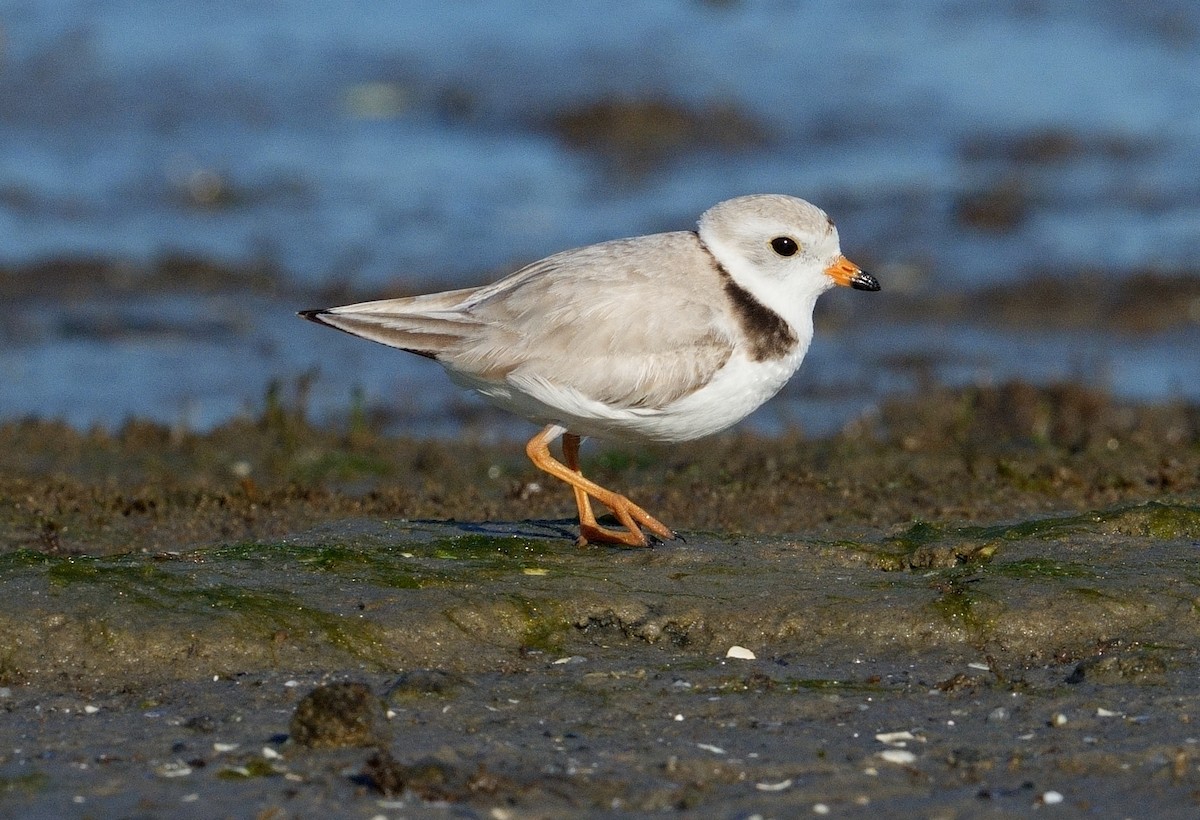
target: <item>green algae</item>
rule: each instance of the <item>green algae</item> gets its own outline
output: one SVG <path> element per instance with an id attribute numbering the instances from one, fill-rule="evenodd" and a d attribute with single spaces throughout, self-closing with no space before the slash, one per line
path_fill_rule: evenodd
<path id="1" fill-rule="evenodd" d="M 205 551 L 202 555 L 206 563 L 217 565 L 243 561 L 258 569 L 285 571 L 293 568 L 316 575 L 326 575 L 349 581 L 365 582 L 393 589 L 416 589 L 451 583 L 454 577 L 413 560 L 400 550 L 338 544 L 301 545 L 273 543 L 243 543 Z"/>
<path id="2" fill-rule="evenodd" d="M 1095 587 L 1081 586 L 1067 587 L 1066 591 L 1080 598 L 1093 601 L 1114 604 L 1127 604 L 1131 602 L 1125 597 Z"/>
<path id="3" fill-rule="evenodd" d="M 1132 537 L 1147 537 L 1166 540 L 1200 537 L 1200 507 L 1188 504 L 1150 501 L 1144 503 L 1118 506 L 1109 509 L 1065 516 L 1036 519 L 1011 524 L 959 528 L 957 532 L 963 537 L 992 538 L 1008 541 L 1027 539 L 1057 539 L 1072 535 L 1120 535 Z"/>
<path id="4" fill-rule="evenodd" d="M 1067 596 L 1083 601 L 1103 612 L 1134 603 L 1119 585 L 1098 583 L 1106 577 L 1104 566 L 1028 553 L 1038 541 L 1067 541 L 1073 544 L 1114 537 L 1171 541 L 1192 536 L 1192 528 L 1200 524 L 1200 512 L 1191 505 L 1160 502 L 1150 502 L 1079 514 L 1038 519 L 998 525 L 959 527 L 919 522 L 884 543 L 891 547 L 905 550 L 906 569 L 923 568 L 912 560 L 923 551 L 940 548 L 952 555 L 961 555 L 962 546 L 988 545 L 987 560 L 967 562 L 935 571 L 929 584 L 938 594 L 927 606 L 945 622 L 964 629 L 976 643 L 992 633 L 1005 616 L 1008 602 L 1015 596 Z M 1005 560 L 1004 552 L 1010 548 L 1025 553 Z"/>
<path id="5" fill-rule="evenodd" d="M 524 537 L 455 534 L 444 526 L 433 539 L 419 529 L 400 540 L 378 535 L 378 528 L 302 542 L 242 542 L 179 553 L 106 556 L 53 556 L 27 551 L 8 554 L 0 568 L 0 579 L 17 582 L 35 596 L 49 592 L 41 606 L 50 622 L 64 625 L 79 651 L 98 651 L 108 664 L 159 654 L 193 653 L 206 646 L 223 655 L 216 635 L 227 635 L 239 658 L 278 659 L 285 652 L 330 649 L 387 670 L 435 645 L 447 624 L 460 627 L 465 640 L 546 653 L 561 651 L 573 631 L 567 596 L 552 591 L 576 573 L 554 559 L 581 557 L 573 547 Z M 482 613 L 451 604 L 440 625 L 434 614 L 445 607 L 424 602 L 467 593 L 489 582 L 506 586 Z M 20 679 L 29 659 L 19 652 L 10 659 L 11 679 Z M 437 592 L 439 597 L 405 597 L 402 593 Z M 64 621 L 54 612 L 66 609 L 76 614 Z M 540 592 L 528 595 L 523 591 L 532 580 Z M 396 629 L 416 618 L 421 626 Z"/>
<path id="6" fill-rule="evenodd" d="M 877 568 L 888 571 L 940 569 L 972 563 L 981 563 L 990 560 L 998 546 L 997 539 L 986 533 L 976 532 L 974 528 L 957 527 L 918 520 L 902 533 L 886 538 L 874 545 L 858 545 L 858 551 L 866 553 Z"/>
<path id="7" fill-rule="evenodd" d="M 973 640 L 980 640 L 994 627 L 1005 608 L 995 596 L 984 589 L 978 577 L 962 570 L 954 570 L 940 574 L 930 585 L 939 593 L 927 606 L 948 624 L 965 629 Z"/>
<path id="8" fill-rule="evenodd" d="M 558 545 L 542 540 L 508 536 L 497 536 L 478 534 L 466 534 L 447 538 L 437 539 L 427 546 L 416 548 L 422 553 L 427 553 L 439 559 L 488 562 L 502 560 L 510 568 L 512 559 L 520 558 L 539 557 L 556 551 Z"/>
<path id="9" fill-rule="evenodd" d="M 996 575 L 1014 579 L 1029 579 L 1095 578 L 1097 574 L 1095 569 L 1084 564 L 1047 558 L 1029 558 L 1010 561 L 994 561 L 980 571 L 990 575 Z"/>
<path id="10" fill-rule="evenodd" d="M 156 562 L 144 557 L 90 558 L 78 556 L 47 561 L 41 570 L 50 586 L 72 596 L 78 596 L 80 587 L 94 587 L 93 602 L 120 600 L 128 618 L 131 610 L 141 613 L 132 620 L 165 616 L 228 619 L 238 636 L 256 638 L 269 646 L 280 634 L 318 634 L 323 642 L 352 656 L 388 668 L 387 654 L 382 650 L 386 635 L 377 625 L 310 606 L 296 591 L 248 585 L 245 578 L 231 577 L 222 582 L 210 576 L 199 582 L 191 578 L 183 562 Z M 122 633 L 107 616 L 83 619 L 90 641 L 105 646 L 114 645 Z"/>
<path id="11" fill-rule="evenodd" d="M 44 552 L 31 549 L 20 549 L 7 552 L 0 553 L 0 578 L 6 573 L 37 566 L 42 566 L 56 559 Z"/>
<path id="12" fill-rule="evenodd" d="M 444 612 L 445 617 L 464 634 L 496 644 L 514 645 L 520 651 L 534 650 L 547 653 L 562 651 L 568 637 L 574 630 L 571 620 L 565 613 L 565 605 L 552 599 L 534 598 L 515 591 L 498 593 L 487 606 L 470 608 L 452 607 Z"/>
<path id="13" fill-rule="evenodd" d="M 1158 539 L 1171 540 L 1183 538 L 1200 538 L 1200 506 L 1152 501 L 1144 504 L 1123 507 L 1098 515 L 1098 523 L 1109 533 L 1131 536 L 1146 536 Z"/>
<path id="14" fill-rule="evenodd" d="M 34 796 L 47 790 L 50 784 L 50 777 L 42 772 L 35 771 L 24 774 L 11 776 L 0 776 L 0 796 L 19 794 L 28 797 Z"/>
<path id="15" fill-rule="evenodd" d="M 902 550 L 911 551 L 921 546 L 943 540 L 952 529 L 946 526 L 926 521 L 915 521 L 905 532 L 888 540 Z"/>
<path id="16" fill-rule="evenodd" d="M 505 597 L 524 617 L 524 625 L 519 640 L 520 647 L 527 649 L 534 649 L 549 653 L 561 652 L 572 626 L 565 617 L 557 603 L 545 600 L 536 600 L 521 595 L 511 594 Z"/>
<path id="17" fill-rule="evenodd" d="M 1004 544 L 1028 540 L 1061 540 L 1069 537 L 1111 535 L 1169 540 L 1200 537 L 1200 507 L 1181 503 L 1151 501 L 1072 515 L 1040 518 L 1004 524 L 959 526 L 921 520 L 912 522 L 904 531 L 875 543 L 844 541 L 836 542 L 835 546 L 869 556 L 878 568 L 886 570 L 919 570 L 969 564 L 985 564 L 993 559 Z M 1083 572 L 1081 568 L 1053 570 L 1050 566 L 1024 566 L 1031 575 L 1050 572 Z M 1019 573 L 1023 570 L 1018 567 L 1006 571 Z"/>

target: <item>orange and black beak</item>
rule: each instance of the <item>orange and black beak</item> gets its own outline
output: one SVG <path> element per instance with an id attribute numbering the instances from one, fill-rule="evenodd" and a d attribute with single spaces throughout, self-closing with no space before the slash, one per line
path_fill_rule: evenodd
<path id="1" fill-rule="evenodd" d="M 839 256 L 834 263 L 825 269 L 825 273 L 832 278 L 837 285 L 865 291 L 879 291 L 881 286 L 874 276 L 864 271 L 844 256 Z"/>

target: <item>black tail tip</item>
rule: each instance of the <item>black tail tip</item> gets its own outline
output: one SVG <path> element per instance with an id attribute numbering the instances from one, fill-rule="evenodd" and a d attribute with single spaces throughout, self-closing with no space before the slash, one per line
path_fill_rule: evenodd
<path id="1" fill-rule="evenodd" d="M 297 311 L 297 315 L 308 320 L 316 322 L 322 322 L 320 316 L 326 312 L 326 309 L 308 309 L 308 310 Z"/>

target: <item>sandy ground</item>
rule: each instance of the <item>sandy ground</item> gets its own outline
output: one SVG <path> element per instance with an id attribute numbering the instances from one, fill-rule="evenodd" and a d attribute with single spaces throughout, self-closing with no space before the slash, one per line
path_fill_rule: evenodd
<path id="1" fill-rule="evenodd" d="M 433 816 L 528 817 L 686 810 L 700 816 L 1026 816 L 1031 810 L 1116 816 L 1190 816 L 1200 802 L 1198 703 L 1200 410 L 1186 406 L 1126 407 L 1076 385 L 1041 390 L 1018 384 L 898 401 L 832 439 L 721 437 L 700 445 L 646 452 L 608 447 L 585 451 L 585 469 L 677 527 L 685 538 L 643 551 L 574 546 L 569 492 L 547 484 L 521 459 L 521 446 L 415 441 L 377 435 L 361 422 L 342 430 L 317 430 L 283 407 L 201 437 L 137 423 L 110 435 L 30 421 L 0 427 L 0 709 L 0 813 L 12 816 Z M 736 645 L 755 658 L 726 657 Z"/>

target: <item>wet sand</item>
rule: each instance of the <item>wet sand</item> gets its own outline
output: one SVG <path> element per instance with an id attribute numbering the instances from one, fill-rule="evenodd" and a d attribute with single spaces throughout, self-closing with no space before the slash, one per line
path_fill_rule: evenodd
<path id="1" fill-rule="evenodd" d="M 264 816 L 453 814 L 497 818 L 681 810 L 714 817 L 832 815 L 1021 816 L 1035 808 L 1139 816 L 1195 811 L 1200 785 L 1196 728 L 1200 576 L 1192 570 L 1200 535 L 1200 409 L 1186 405 L 1126 406 L 1076 384 L 1044 389 L 1017 384 L 898 400 L 827 440 L 730 434 L 693 446 L 647 451 L 600 446 L 585 450 L 584 468 L 677 527 L 685 538 L 644 551 L 575 546 L 569 492 L 545 482 L 523 459 L 519 444 L 431 442 L 379 435 L 361 418 L 340 430 L 312 428 L 297 412 L 273 404 L 261 417 L 200 436 L 136 422 L 113 434 L 33 421 L 0 426 L 0 632 L 0 813 L 29 815 Z M 374 696 L 341 697 L 323 716 L 305 696 L 342 681 L 364 684 Z M 756 658 L 725 657 L 737 645 Z"/>

